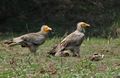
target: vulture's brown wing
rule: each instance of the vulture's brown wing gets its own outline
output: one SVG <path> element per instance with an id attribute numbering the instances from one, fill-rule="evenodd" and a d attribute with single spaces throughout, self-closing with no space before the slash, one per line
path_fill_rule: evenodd
<path id="1" fill-rule="evenodd" d="M 79 32 L 74 32 L 72 33 L 62 40 L 60 44 L 61 44 L 61 46 L 65 47 L 63 48 L 70 46 L 77 46 L 81 45 L 82 42 L 84 38 L 84 34 Z"/>
<path id="2" fill-rule="evenodd" d="M 35 33 L 32 33 L 25 35 L 21 37 L 24 41 L 25 42 L 29 44 L 33 44 L 38 45 L 42 44 L 45 40 L 46 37 L 43 35 L 42 35 Z"/>

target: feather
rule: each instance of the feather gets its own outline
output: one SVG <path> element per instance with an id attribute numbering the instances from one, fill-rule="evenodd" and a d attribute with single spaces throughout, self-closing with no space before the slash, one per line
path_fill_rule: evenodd
<path id="1" fill-rule="evenodd" d="M 56 46 L 49 52 L 48 53 L 56 56 L 60 56 L 64 55 L 64 51 L 66 50 L 70 50 L 73 54 L 73 56 L 79 56 L 80 46 L 82 43 L 84 39 L 84 33 L 82 32 L 83 28 L 81 27 L 85 27 L 87 24 L 88 26 L 90 25 L 85 23 L 81 22 L 77 24 L 77 29 L 66 37 Z"/>
<path id="2" fill-rule="evenodd" d="M 45 25 L 44 24 L 41 28 L 41 31 L 34 33 L 29 33 L 18 37 L 14 38 L 11 40 L 7 40 L 3 43 L 6 44 L 9 46 L 21 45 L 23 47 L 28 47 L 30 51 L 35 53 L 39 45 L 43 44 L 45 41 L 49 32 L 49 31 L 53 30 L 51 28 Z"/>

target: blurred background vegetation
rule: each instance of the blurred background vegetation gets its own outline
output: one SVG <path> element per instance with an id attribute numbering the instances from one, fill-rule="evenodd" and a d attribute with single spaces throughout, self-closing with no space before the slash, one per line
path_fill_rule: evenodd
<path id="1" fill-rule="evenodd" d="M 76 27 L 76 23 L 80 21 L 84 21 L 91 24 L 91 28 L 89 29 L 87 34 L 88 36 L 103 37 L 107 38 L 110 36 L 115 37 L 119 36 L 120 32 L 120 1 L 118 0 L 0 0 L 0 35 L 3 35 L 9 33 L 24 33 L 36 31 L 40 30 L 40 26 L 43 24 L 46 24 L 50 26 L 54 29 L 54 35 L 61 36 L 65 35 L 64 34 L 64 33 L 73 31 Z"/>

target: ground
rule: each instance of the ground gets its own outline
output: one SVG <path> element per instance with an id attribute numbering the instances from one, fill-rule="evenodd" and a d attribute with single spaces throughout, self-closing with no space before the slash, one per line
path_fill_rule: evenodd
<path id="1" fill-rule="evenodd" d="M 81 53 L 80 51 L 81 56 L 80 58 L 74 57 L 56 57 L 47 55 L 47 52 L 57 43 L 62 39 L 60 38 L 56 37 L 58 38 L 53 38 L 49 39 L 41 46 L 39 48 L 37 52 L 37 55 L 31 54 L 28 49 L 24 48 L 19 47 L 21 46 L 16 46 L 12 48 L 8 48 L 4 47 L 1 43 L 0 48 L 0 78 L 117 78 L 117 76 L 120 76 L 120 40 L 119 38 L 115 39 L 112 39 L 112 38 L 108 40 L 109 39 L 97 38 L 87 38 L 84 42 L 81 47 Z M 95 53 L 100 53 L 105 55 L 106 56 L 102 59 L 104 60 L 96 61 L 90 61 L 89 58 L 90 54 L 91 55 Z M 3 40 L 1 37 L 1 41 Z"/>

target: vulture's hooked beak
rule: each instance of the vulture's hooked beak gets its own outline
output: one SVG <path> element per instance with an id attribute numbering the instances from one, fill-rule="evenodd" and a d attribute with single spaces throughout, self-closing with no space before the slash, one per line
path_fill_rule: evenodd
<path id="1" fill-rule="evenodd" d="M 85 25 L 88 27 L 90 27 L 90 24 Z"/>
<path id="2" fill-rule="evenodd" d="M 91 27 L 89 23 L 88 25 L 86 22 L 85 26 L 87 26 L 84 28 L 88 28 Z"/>
<path id="3" fill-rule="evenodd" d="M 51 31 L 52 31 L 52 28 L 48 27 L 48 30 Z"/>

